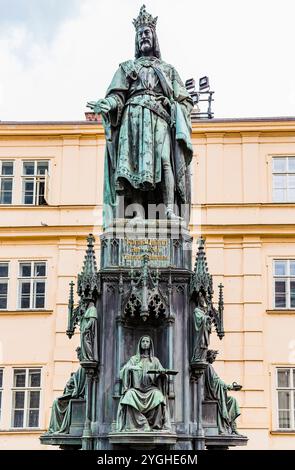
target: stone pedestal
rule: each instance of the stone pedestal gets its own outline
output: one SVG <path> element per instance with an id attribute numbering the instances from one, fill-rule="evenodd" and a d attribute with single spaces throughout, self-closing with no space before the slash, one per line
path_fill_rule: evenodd
<path id="1" fill-rule="evenodd" d="M 191 270 L 191 255 L 192 239 L 187 228 L 180 221 L 162 220 L 115 219 L 112 225 L 101 235 L 101 269 L 115 267 L 137 267 L 141 266 L 141 262 L 143 249 L 149 247 L 150 253 L 149 266 L 159 268 L 163 267 L 180 268 Z"/>

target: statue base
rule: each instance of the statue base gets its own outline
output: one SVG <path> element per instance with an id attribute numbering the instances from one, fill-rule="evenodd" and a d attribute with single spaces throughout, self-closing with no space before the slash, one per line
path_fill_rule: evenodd
<path id="1" fill-rule="evenodd" d="M 205 445 L 207 450 L 228 450 L 229 447 L 244 446 L 246 446 L 248 442 L 248 438 L 244 436 L 232 435 L 224 435 L 218 434 L 220 435 L 212 436 L 207 436 L 205 439 Z"/>
<path id="2" fill-rule="evenodd" d="M 114 432 L 108 434 L 109 442 L 114 445 L 122 445 L 127 446 L 131 448 L 138 449 L 145 448 L 153 448 L 156 446 L 174 446 L 177 441 L 177 435 L 172 433 L 168 433 L 167 431 L 147 432 L 146 433 L 142 432 L 135 431 L 133 432 Z"/>
<path id="3" fill-rule="evenodd" d="M 112 223 L 104 232 L 101 236 L 101 269 L 113 267 L 140 267 L 143 253 L 148 251 L 149 255 L 149 266 L 155 268 L 162 268 L 169 267 L 186 269 L 191 270 L 191 257 L 192 239 L 186 226 L 181 221 L 165 219 L 154 220 L 140 219 L 115 219 Z"/>

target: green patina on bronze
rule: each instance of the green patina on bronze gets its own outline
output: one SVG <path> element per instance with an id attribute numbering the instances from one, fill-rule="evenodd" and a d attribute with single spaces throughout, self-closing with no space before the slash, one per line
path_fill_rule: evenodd
<path id="1" fill-rule="evenodd" d="M 129 60 L 120 64 L 107 91 L 105 99 L 87 103 L 95 112 L 102 113 L 106 136 L 105 174 L 104 179 L 104 226 L 107 226 L 113 216 L 118 194 L 131 194 L 131 202 L 143 203 L 143 192 L 159 190 L 161 198 L 153 201 L 165 203 L 167 217 L 176 218 L 175 206 L 181 214 L 180 204 L 188 206 L 181 212 L 188 224 L 190 201 L 190 176 L 189 167 L 193 152 L 191 141 L 191 121 L 190 116 L 193 106 L 192 100 L 174 67 L 162 60 L 155 27 L 157 22 L 142 6 L 139 16 L 134 22 L 136 28 L 135 53 L 135 60 Z"/>
<path id="2" fill-rule="evenodd" d="M 211 325 L 212 321 L 206 310 L 205 300 L 202 292 L 199 292 L 199 296 L 198 305 L 195 309 L 193 313 L 194 331 L 195 329 L 193 351 L 192 362 L 206 362 L 207 358 L 207 352 L 210 340 L 211 329 Z"/>
<path id="3" fill-rule="evenodd" d="M 85 398 L 86 371 L 81 366 L 77 371 L 72 374 L 65 387 L 63 393 L 63 395 L 55 399 L 52 406 L 51 417 L 47 434 L 68 434 L 71 418 L 70 401 L 73 399 Z M 77 348 L 77 355 L 79 360 L 81 360 L 81 348 Z"/>
<path id="4" fill-rule="evenodd" d="M 98 313 L 93 301 L 90 301 L 87 310 L 81 318 L 80 323 L 81 347 L 82 361 L 98 361 L 97 334 L 97 329 Z"/>
<path id="5" fill-rule="evenodd" d="M 230 434 L 241 436 L 237 431 L 237 427 L 235 421 L 240 414 L 240 409 L 237 401 L 235 397 L 230 396 L 227 394 L 228 390 L 235 390 L 234 385 L 228 385 L 221 379 L 215 371 L 212 365 L 216 358 L 218 351 L 212 350 L 208 350 L 207 355 L 208 365 L 205 371 L 205 399 L 210 400 L 218 400 L 218 410 L 217 421 L 219 433 L 227 435 Z"/>
<path id="6" fill-rule="evenodd" d="M 152 339 L 147 335 L 141 337 L 138 343 L 136 355 L 132 356 L 120 371 L 120 376 L 122 383 L 122 394 L 118 408 L 117 423 L 117 431 L 132 431 L 171 430 L 167 396 L 167 375 L 158 358 L 154 357 L 154 348 Z M 147 373 L 154 370 L 160 373 L 152 374 Z"/>

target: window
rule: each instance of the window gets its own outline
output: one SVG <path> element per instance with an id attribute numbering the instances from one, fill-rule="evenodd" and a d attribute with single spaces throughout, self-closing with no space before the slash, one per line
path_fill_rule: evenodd
<path id="1" fill-rule="evenodd" d="M 295 309 L 295 260 L 274 260 L 274 291 L 275 295 L 274 302 L 274 308 L 281 309 Z"/>
<path id="2" fill-rule="evenodd" d="M 42 261 L 38 261 L 34 262 L 30 261 L 20 262 L 19 267 L 19 309 L 38 309 L 45 308 L 45 299 L 46 277 L 46 262 Z"/>
<path id="3" fill-rule="evenodd" d="M 8 275 L 9 269 L 9 263 L 7 262 L 0 262 L 0 310 L 4 310 L 7 309 L 8 286 L 8 279 L 9 273 Z"/>
<path id="4" fill-rule="evenodd" d="M 278 425 L 279 429 L 295 429 L 295 368 L 277 368 L 277 388 L 278 410 Z"/>
<path id="5" fill-rule="evenodd" d="M 20 368 L 18 369 L 14 369 L 14 373 L 12 395 L 12 421 L 11 426 L 14 428 L 34 428 L 39 427 L 40 401 L 41 385 L 41 369 L 30 369 Z"/>
<path id="6" fill-rule="evenodd" d="M 3 383 L 3 369 L 0 369 L 0 421 L 1 423 L 1 419 L 2 403 L 2 399 Z"/>
<path id="7" fill-rule="evenodd" d="M 0 164 L 0 204 L 12 204 L 12 198 L 13 176 L 13 161 L 1 161 Z"/>
<path id="8" fill-rule="evenodd" d="M 275 157 L 272 159 L 273 163 L 273 202 L 295 202 L 295 156 L 290 156 L 288 157 Z"/>
<path id="9" fill-rule="evenodd" d="M 27 161 L 23 162 L 23 195 L 22 200 L 24 205 L 47 205 L 46 198 L 48 170 L 48 161 Z"/>

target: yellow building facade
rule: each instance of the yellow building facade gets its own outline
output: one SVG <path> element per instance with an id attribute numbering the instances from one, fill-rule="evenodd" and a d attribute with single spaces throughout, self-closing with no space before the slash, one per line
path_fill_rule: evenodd
<path id="1" fill-rule="evenodd" d="M 295 118 L 197 121 L 193 122 L 192 203 L 191 232 L 196 240 L 201 233 L 206 239 L 206 248 L 209 270 L 213 274 L 215 287 L 221 282 L 225 285 L 224 339 L 220 341 L 212 334 L 211 347 L 220 350 L 215 369 L 226 382 L 238 381 L 244 388 L 236 393 L 242 412 L 238 422 L 239 431 L 249 437 L 248 449 L 295 449 Z M 15 123 L 0 122 L 0 391 L 1 398 L 0 449 L 44 449 L 38 438 L 49 426 L 51 401 L 61 393 L 69 376 L 78 366 L 74 350 L 80 341 L 77 333 L 70 341 L 66 336 L 69 284 L 81 269 L 86 245 L 86 236 L 92 231 L 96 236 L 98 258 L 102 214 L 104 135 L 101 124 L 94 122 Z"/>

